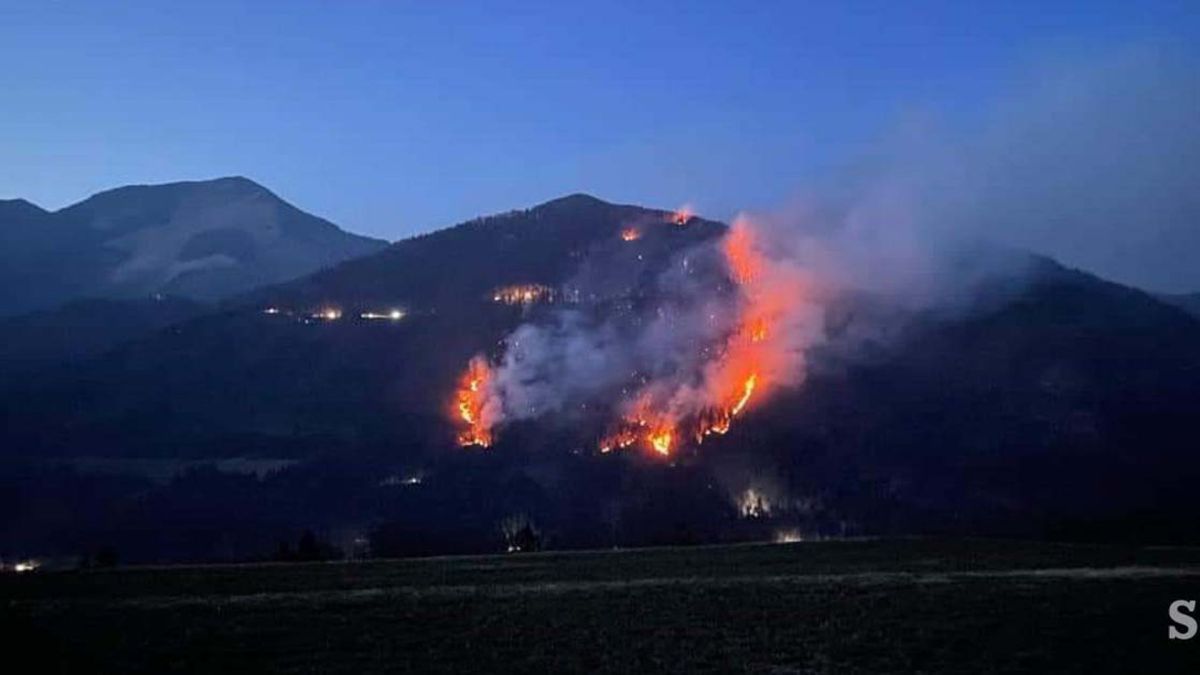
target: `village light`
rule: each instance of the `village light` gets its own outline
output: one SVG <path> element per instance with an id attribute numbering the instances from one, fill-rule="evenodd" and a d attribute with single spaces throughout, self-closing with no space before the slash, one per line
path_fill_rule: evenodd
<path id="1" fill-rule="evenodd" d="M 393 308 L 385 312 L 364 312 L 359 315 L 363 320 L 382 320 L 399 321 L 405 317 L 406 313 L 402 310 Z"/>
<path id="2" fill-rule="evenodd" d="M 502 287 L 494 290 L 491 298 L 495 302 L 511 305 L 528 304 L 552 301 L 554 297 L 554 292 L 552 288 L 539 284 L 522 284 Z"/>

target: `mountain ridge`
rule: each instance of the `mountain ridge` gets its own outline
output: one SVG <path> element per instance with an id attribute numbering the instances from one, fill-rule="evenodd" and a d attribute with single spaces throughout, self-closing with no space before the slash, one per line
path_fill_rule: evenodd
<path id="1" fill-rule="evenodd" d="M 45 369 L 0 391 L 0 482 L 33 466 L 71 466 L 81 454 L 126 466 L 139 462 L 196 464 L 234 457 L 286 461 L 287 467 L 259 479 L 214 470 L 186 472 L 158 488 L 47 468 L 31 501 L 54 503 L 65 521 L 26 521 L 21 500 L 8 512 L 12 530 L 31 542 L 105 536 L 142 556 L 207 555 L 213 533 L 238 528 L 248 541 L 272 543 L 279 526 L 362 530 L 382 524 L 391 554 L 478 551 L 499 520 L 524 512 L 561 547 L 745 540 L 788 527 L 810 535 L 951 533 L 1200 542 L 1200 512 L 1188 487 L 1200 478 L 1200 463 L 1187 440 L 1200 406 L 1200 321 L 1156 296 L 1022 252 L 1017 264 L 985 265 L 999 277 L 957 277 L 980 259 L 956 261 L 949 273 L 964 284 L 961 304 L 943 311 L 898 311 L 872 296 L 846 298 L 826 309 L 829 343 L 811 350 L 807 380 L 753 405 L 728 432 L 663 462 L 638 452 L 599 454 L 595 442 L 608 418 L 583 408 L 508 423 L 489 450 L 458 447 L 450 408 L 465 364 L 474 356 L 503 357 L 502 341 L 523 325 L 553 326 L 565 314 L 583 321 L 622 317 L 636 323 L 655 313 L 663 270 L 699 267 L 727 226 L 695 217 L 680 227 L 671 213 L 578 196 L 460 223 L 302 277 L 237 296 L 219 307 L 56 369 Z M 163 552 L 148 543 L 144 533 L 162 531 L 188 545 Z M 544 285 L 532 299 L 498 292 L 511 283 Z M 745 509 L 747 490 L 773 510 Z M 74 501 L 82 483 L 89 502 Z"/>
<path id="2" fill-rule="evenodd" d="M 24 200 L 9 200 L 0 211 L 0 240 L 5 244 L 0 267 L 0 313 L 14 315 L 85 297 L 117 299 L 143 297 L 159 293 L 210 301 L 227 297 L 262 285 L 289 279 L 386 246 L 386 242 L 348 233 L 328 221 L 303 212 L 249 178 L 234 176 L 208 180 L 125 186 L 103 191 L 56 211 L 46 211 Z"/>

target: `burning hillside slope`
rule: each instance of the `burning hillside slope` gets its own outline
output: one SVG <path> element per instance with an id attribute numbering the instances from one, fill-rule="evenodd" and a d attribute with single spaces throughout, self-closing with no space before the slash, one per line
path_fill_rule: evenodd
<path id="1" fill-rule="evenodd" d="M 724 434 L 752 403 L 778 387 L 800 384 L 804 376 L 804 351 L 821 339 L 821 316 L 810 278 L 790 261 L 768 257 L 751 220 L 741 218 L 717 245 L 703 244 L 682 253 L 680 259 L 654 278 L 658 291 L 624 331 L 611 326 L 611 320 L 554 331 L 524 325 L 506 339 L 506 352 L 481 391 L 478 374 L 489 367 L 481 356 L 474 357 L 455 398 L 491 412 L 484 420 L 473 414 L 459 414 L 458 424 L 466 426 L 458 438 L 463 445 L 487 445 L 495 427 L 515 418 L 535 417 L 565 408 L 588 407 L 616 399 L 609 428 L 596 445 L 601 453 L 636 446 L 667 457 L 683 447 L 699 445 L 707 436 Z M 593 370 L 614 373 L 628 372 L 628 378 L 589 377 L 573 370 L 568 352 L 598 361 Z M 532 398 L 547 398 L 542 392 L 570 399 L 530 408 L 522 403 Z M 715 273 L 705 273 L 702 258 L 716 256 Z M 549 362 L 567 362 L 568 367 L 545 367 Z M 586 356 L 579 347 L 588 346 Z"/>
<path id="2" fill-rule="evenodd" d="M 779 246 L 769 222 L 755 221 L 749 240 L 770 269 L 799 274 L 804 307 L 825 309 L 821 322 L 789 309 L 758 328 L 750 308 L 773 306 L 772 283 L 735 280 L 724 226 L 697 218 L 672 226 L 664 212 L 574 198 L 399 243 L 383 252 L 270 291 L 273 296 L 191 321 L 56 372 L 40 371 L 3 396 L 4 452 L 22 458 L 89 456 L 135 458 L 289 457 L 302 463 L 261 481 L 204 473 L 159 488 L 79 480 L 57 469 L 32 482 L 23 474 L 8 474 L 36 491 L 13 492 L 12 541 L 90 541 L 95 522 L 120 528 L 118 546 L 134 560 L 133 542 L 204 541 L 207 534 L 246 527 L 395 524 L 406 543 L 427 554 L 487 549 L 497 521 L 515 512 L 529 514 L 558 546 L 603 546 L 767 538 L 779 527 L 818 534 L 955 532 L 1036 535 L 1061 532 L 1087 514 L 1085 536 L 1196 540 L 1194 485 L 1200 470 L 1189 431 L 1200 409 L 1200 322 L 1143 293 L 1041 261 L 1034 265 L 992 265 L 981 255 L 966 256 L 948 275 L 960 304 L 924 313 L 872 291 L 830 300 L 830 276 Z M 642 435 L 625 452 L 600 456 L 595 446 L 656 382 L 650 413 L 664 413 L 673 394 L 712 381 L 716 411 L 741 410 L 727 420 L 695 407 L 696 419 L 677 419 L 666 463 Z M 472 420 L 498 414 L 489 452 L 448 452 L 448 419 L 462 419 L 454 389 L 472 354 L 487 356 L 486 397 L 465 399 Z M 760 369 L 747 395 L 746 374 L 722 349 L 756 349 L 758 336 L 803 348 L 799 380 L 764 381 L 788 369 Z M 493 300 L 494 289 L 521 282 L 571 289 L 570 301 L 508 305 Z M 343 319 L 306 324 L 262 313 L 265 306 L 319 307 L 328 303 L 344 308 Z M 403 321 L 356 321 L 357 312 L 403 306 Z M 728 434 L 714 430 L 699 449 L 691 436 L 703 418 Z M 173 515 L 195 513 L 199 503 L 212 515 L 202 524 Z M 619 232 L 637 221 L 642 237 L 625 242 Z M 53 521 L 33 517 L 44 504 L 55 504 Z M 803 326 L 821 334 L 823 342 L 803 339 Z M 422 475 L 419 485 L 387 478 Z M 971 272 L 985 267 L 996 273 L 986 280 Z M 734 339 L 748 324 L 749 340 Z"/>

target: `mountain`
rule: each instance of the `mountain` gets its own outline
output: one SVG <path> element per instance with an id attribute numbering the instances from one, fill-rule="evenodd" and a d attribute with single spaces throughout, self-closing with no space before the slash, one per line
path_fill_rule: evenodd
<path id="1" fill-rule="evenodd" d="M 229 298 L 219 308 L 63 367 L 47 368 L 0 391 L 2 540 L 59 552 L 108 542 L 134 560 L 258 556 L 297 528 L 312 527 L 335 539 L 369 537 L 378 553 L 400 554 L 490 550 L 497 545 L 497 523 L 516 513 L 531 518 L 553 546 L 601 546 L 757 539 L 785 535 L 953 533 L 1181 542 L 1200 542 L 1200 508 L 1190 488 L 1200 477 L 1191 430 L 1200 412 L 1200 320 L 1156 297 L 1023 253 L 975 252 L 958 266 L 981 269 L 983 256 L 1007 258 L 992 274 L 962 277 L 961 300 L 950 309 L 896 308 L 869 294 L 842 298 L 826 307 L 827 342 L 810 353 L 808 379 L 750 409 L 728 433 L 664 461 L 638 453 L 597 453 L 595 441 L 605 422 L 586 408 L 510 423 L 488 451 L 457 447 L 450 409 L 459 375 L 473 354 L 501 355 L 500 341 L 520 325 L 617 317 L 633 325 L 654 316 L 665 293 L 663 270 L 702 270 L 706 251 L 728 228 L 697 217 L 678 225 L 672 213 L 573 195 L 525 210 L 483 218 L 408 240 L 308 276 Z M 696 272 L 688 278 L 719 293 L 725 274 Z"/>
<path id="2" fill-rule="evenodd" d="M 261 186 L 245 178 L 233 177 L 214 180 L 116 188 L 55 212 L 48 212 L 20 199 L 0 203 L 0 313 L 11 315 L 50 307 L 69 300 L 90 297 L 114 299 L 146 297 L 154 294 L 173 295 L 198 300 L 214 300 L 300 276 L 385 247 L 385 242 L 346 233 L 329 222 L 300 211 Z"/>

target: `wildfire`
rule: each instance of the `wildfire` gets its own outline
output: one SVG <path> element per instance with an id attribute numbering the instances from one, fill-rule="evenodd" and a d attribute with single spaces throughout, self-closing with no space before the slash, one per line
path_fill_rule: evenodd
<path id="1" fill-rule="evenodd" d="M 735 282 L 743 286 L 752 282 L 759 273 L 762 263 L 761 256 L 756 249 L 756 242 L 753 232 L 745 220 L 738 220 L 724 240 L 723 252 Z"/>
<path id="2" fill-rule="evenodd" d="M 671 220 L 675 225 L 682 226 L 686 225 L 695 215 L 691 206 L 687 204 L 684 204 L 671 214 Z"/>
<path id="3" fill-rule="evenodd" d="M 709 411 L 699 419 L 695 436 L 696 442 L 701 443 L 706 436 L 713 435 L 724 435 L 729 431 L 733 419 L 741 413 L 749 402 L 757 384 L 757 373 L 752 373 L 742 382 L 740 390 L 736 395 L 730 397 L 731 403 L 721 408 Z"/>
<path id="4" fill-rule="evenodd" d="M 626 429 L 622 429 L 602 439 L 599 447 L 600 453 L 608 453 L 615 449 L 624 449 L 634 444 L 639 439 L 636 430 Z"/>
<path id="5" fill-rule="evenodd" d="M 553 289 L 547 286 L 539 284 L 523 284 L 502 287 L 495 290 L 492 296 L 493 301 L 509 305 L 530 304 L 537 302 L 550 301 L 553 297 Z"/>
<path id="6" fill-rule="evenodd" d="M 733 286 L 729 316 L 711 315 L 720 332 L 709 337 L 687 371 L 654 378 L 639 377 L 640 384 L 617 408 L 618 415 L 598 444 L 601 454 L 636 447 L 656 456 L 670 457 L 688 443 L 702 444 L 708 436 L 723 435 L 759 401 L 777 387 L 797 383 L 803 376 L 803 346 L 809 344 L 806 330 L 819 329 L 819 318 L 809 320 L 804 312 L 812 310 L 814 286 L 803 270 L 768 257 L 749 221 L 739 218 L 720 244 L 728 277 Z M 460 444 L 487 447 L 492 443 L 493 426 L 503 420 L 503 393 L 489 384 L 493 374 L 486 357 L 475 356 L 460 380 L 454 406 Z M 494 300 L 511 304 L 525 304 L 552 298 L 552 288 L 533 284 L 504 287 L 494 292 Z M 630 241 L 642 234 L 632 227 L 621 232 L 622 240 Z M 770 511 L 769 503 L 755 505 L 750 514 L 756 516 Z M 682 220 L 691 218 L 690 211 L 683 211 Z"/>
<path id="7" fill-rule="evenodd" d="M 625 449 L 641 441 L 646 448 L 664 456 L 669 456 L 672 450 L 675 433 L 675 425 L 669 417 L 655 414 L 651 411 L 649 398 L 643 395 L 630 412 L 618 424 L 616 430 L 602 439 L 599 445 L 600 452 L 607 453 L 615 449 Z"/>
<path id="8" fill-rule="evenodd" d="M 735 419 L 744 414 L 767 379 L 790 367 L 786 346 L 773 337 L 772 324 L 802 299 L 803 285 L 792 283 L 778 285 L 767 280 L 769 267 L 748 221 L 739 219 L 723 242 L 723 252 L 731 279 L 738 288 L 740 299 L 733 329 L 723 345 L 714 351 L 715 356 L 705 365 L 699 394 L 685 386 L 665 390 L 654 381 L 646 385 L 626 412 L 616 430 L 601 441 L 601 452 L 628 447 L 643 439 L 647 447 L 661 454 L 669 454 L 676 439 L 675 429 L 683 429 L 699 445 L 707 436 L 727 434 Z M 703 402 L 703 408 L 696 410 L 696 399 Z"/>
<path id="9" fill-rule="evenodd" d="M 456 395 L 456 407 L 458 418 L 463 427 L 458 436 L 458 442 L 463 446 L 478 446 L 486 448 L 493 442 L 490 427 L 483 422 L 483 410 L 486 399 L 486 390 L 491 377 L 491 370 L 484 357 L 476 356 L 469 363 L 466 372 L 462 375 Z"/>
<path id="10" fill-rule="evenodd" d="M 757 374 L 751 374 L 743 384 L 742 394 L 731 410 L 731 417 L 739 414 L 745 407 L 754 391 L 757 380 Z"/>
<path id="11" fill-rule="evenodd" d="M 767 338 L 768 332 L 766 320 L 762 318 L 758 318 L 749 323 L 750 338 L 751 342 L 756 343 L 761 342 Z"/>
<path id="12" fill-rule="evenodd" d="M 600 442 L 599 449 L 600 453 L 608 453 L 614 450 L 622 450 L 634 445 L 640 440 L 644 442 L 646 447 L 663 456 L 670 456 L 674 438 L 674 428 L 666 425 L 654 428 L 643 425 L 638 425 L 634 428 L 622 428 L 606 437 Z"/>
<path id="13" fill-rule="evenodd" d="M 620 235 L 622 240 L 626 242 L 630 242 L 635 241 L 641 238 L 641 232 L 636 228 L 630 227 L 622 230 Z"/>
<path id="14" fill-rule="evenodd" d="M 674 432 L 670 429 L 663 429 L 652 433 L 648 437 L 651 447 L 660 454 L 666 456 L 670 454 Z"/>

